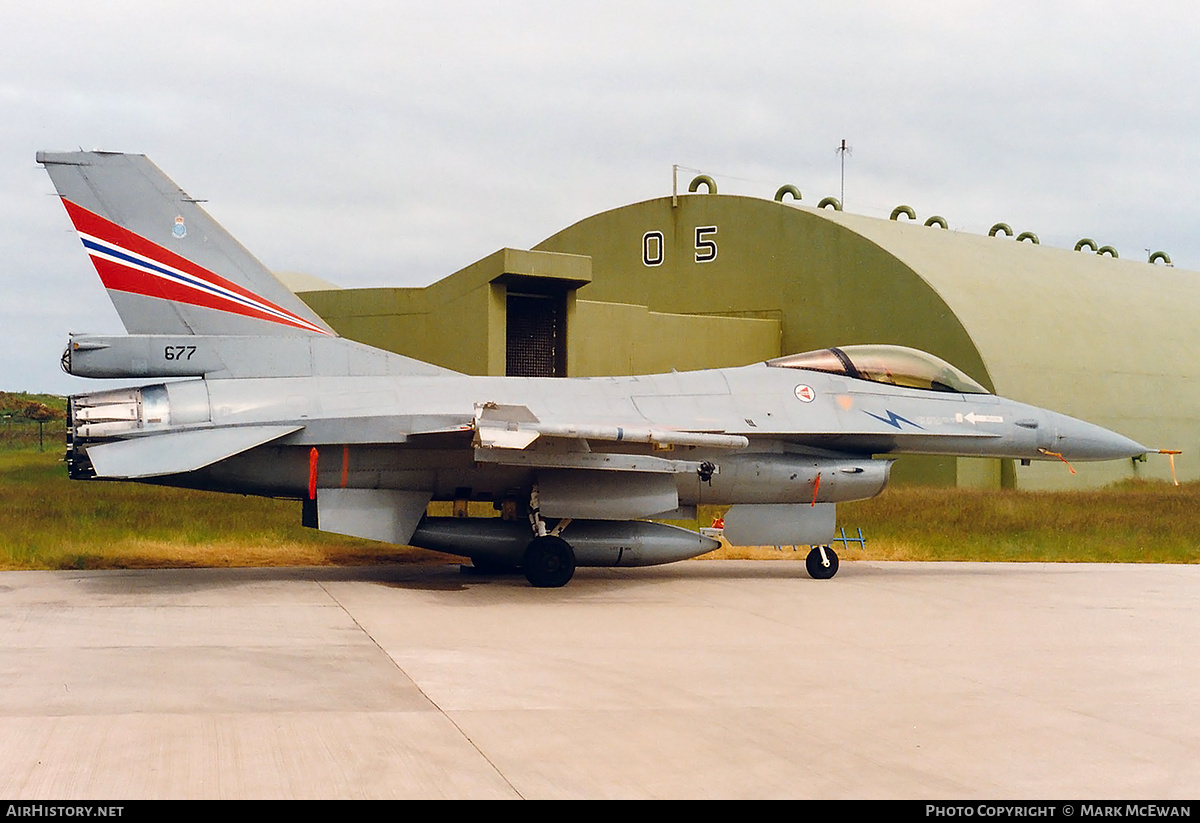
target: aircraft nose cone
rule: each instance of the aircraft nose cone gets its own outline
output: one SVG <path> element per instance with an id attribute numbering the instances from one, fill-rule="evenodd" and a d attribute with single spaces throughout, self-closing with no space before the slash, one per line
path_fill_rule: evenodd
<path id="1" fill-rule="evenodd" d="M 1050 450 L 1060 453 L 1068 460 L 1087 461 L 1098 461 L 1134 457 L 1152 450 L 1127 437 L 1097 425 L 1062 415 L 1054 415 L 1055 443 Z"/>

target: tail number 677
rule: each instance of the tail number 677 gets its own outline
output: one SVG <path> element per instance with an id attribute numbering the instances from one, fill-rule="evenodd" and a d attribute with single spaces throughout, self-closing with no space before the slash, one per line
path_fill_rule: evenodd
<path id="1" fill-rule="evenodd" d="M 164 347 L 164 359 L 168 361 L 183 360 L 190 360 L 198 348 L 193 345 L 179 345 L 173 346 L 169 345 Z"/>

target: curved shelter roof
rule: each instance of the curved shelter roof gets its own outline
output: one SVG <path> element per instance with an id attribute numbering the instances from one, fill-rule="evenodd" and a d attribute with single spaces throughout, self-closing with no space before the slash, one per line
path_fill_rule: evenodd
<path id="1" fill-rule="evenodd" d="M 1149 446 L 1185 449 L 1178 465 L 1180 479 L 1200 477 L 1200 273 L 993 237 L 953 232 L 908 221 L 885 220 L 742 196 L 691 194 L 645 201 L 594 215 L 550 237 L 535 249 L 591 255 L 593 280 L 580 294 L 581 299 L 645 304 L 652 311 L 776 318 L 781 324 L 781 355 L 844 344 L 889 343 L 924 349 L 956 365 L 998 394 L 1070 414 L 1119 431 Z M 1151 457 L 1147 463 L 1080 465 L 1073 481 L 1060 463 L 1003 468 L 1005 483 L 1037 488 L 1094 485 L 1129 476 L 1171 477 L 1167 459 Z"/>

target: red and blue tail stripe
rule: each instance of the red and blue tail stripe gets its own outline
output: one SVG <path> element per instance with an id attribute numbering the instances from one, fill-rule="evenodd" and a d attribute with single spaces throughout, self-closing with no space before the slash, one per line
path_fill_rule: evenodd
<path id="1" fill-rule="evenodd" d="M 314 333 L 329 334 L 327 330 L 239 286 L 180 255 L 154 243 L 64 198 L 64 205 L 104 285 L 108 289 L 202 307 L 281 324 Z"/>

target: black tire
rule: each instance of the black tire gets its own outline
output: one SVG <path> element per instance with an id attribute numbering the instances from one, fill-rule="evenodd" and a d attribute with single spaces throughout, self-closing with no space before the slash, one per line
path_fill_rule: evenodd
<path id="1" fill-rule="evenodd" d="M 824 550 L 829 562 L 828 566 L 823 565 L 820 547 L 813 547 L 806 558 L 806 567 L 809 574 L 814 579 L 823 580 L 832 578 L 837 573 L 839 566 L 838 558 L 832 547 L 826 546 Z"/>
<path id="2" fill-rule="evenodd" d="M 563 586 L 572 579 L 576 567 L 573 549 L 566 541 L 558 537 L 548 536 L 534 538 L 529 544 L 524 552 L 523 567 L 525 577 L 532 586 L 542 588 L 555 588 Z"/>

